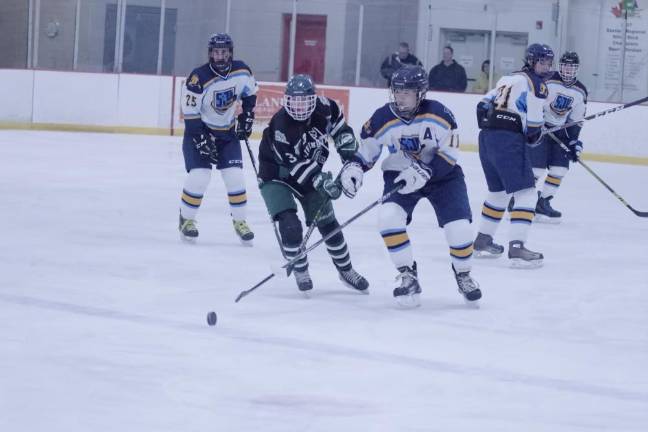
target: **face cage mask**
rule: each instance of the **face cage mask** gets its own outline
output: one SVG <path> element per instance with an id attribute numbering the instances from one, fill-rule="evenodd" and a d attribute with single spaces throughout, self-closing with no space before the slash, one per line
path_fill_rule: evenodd
<path id="1" fill-rule="evenodd" d="M 283 100 L 283 106 L 288 114 L 294 119 L 298 121 L 304 121 L 308 119 L 315 110 L 317 95 L 296 96 L 284 95 Z"/>
<path id="2" fill-rule="evenodd" d="M 415 89 L 393 89 L 390 93 L 390 102 L 395 111 L 402 117 L 409 118 L 414 115 L 414 114 L 418 108 L 423 97 L 422 92 Z M 404 95 L 405 97 L 405 92 L 412 92 L 411 96 L 415 99 L 412 102 L 412 106 L 399 105 L 397 100 L 396 93 L 403 93 L 403 95 L 398 97 L 402 98 Z"/>
<path id="3" fill-rule="evenodd" d="M 573 84 L 576 80 L 579 68 L 579 64 L 567 63 L 559 63 L 559 73 L 563 81 L 567 84 Z"/>

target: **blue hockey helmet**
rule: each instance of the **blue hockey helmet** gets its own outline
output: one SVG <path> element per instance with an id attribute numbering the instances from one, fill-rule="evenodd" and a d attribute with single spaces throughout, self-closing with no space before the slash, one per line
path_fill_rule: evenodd
<path id="1" fill-rule="evenodd" d="M 210 36 L 208 43 L 208 52 L 210 65 L 219 73 L 224 73 L 228 71 L 231 65 L 233 56 L 233 39 L 226 33 L 215 33 Z M 229 56 L 221 57 L 214 59 L 212 52 L 215 49 L 224 49 L 229 49 Z"/>
<path id="2" fill-rule="evenodd" d="M 294 119 L 298 121 L 304 121 L 308 119 L 315 109 L 317 100 L 315 85 L 311 77 L 306 74 L 297 74 L 290 78 L 287 84 L 283 100 L 283 106 L 287 113 Z"/>
<path id="3" fill-rule="evenodd" d="M 425 71 L 421 66 L 415 65 L 405 65 L 394 72 L 391 78 L 390 91 L 390 106 L 395 113 L 405 118 L 410 118 L 415 114 L 421 102 L 425 97 L 428 87 L 428 77 Z"/>
<path id="4" fill-rule="evenodd" d="M 524 61 L 527 68 L 534 70 L 536 64 L 541 61 L 545 60 L 549 60 L 552 65 L 554 57 L 554 53 L 552 49 L 548 45 L 544 44 L 535 43 L 530 45 L 526 49 Z"/>
<path id="5" fill-rule="evenodd" d="M 579 57 L 577 53 L 573 51 L 567 51 L 560 57 L 559 64 L 559 73 L 563 82 L 569 86 L 575 83 L 580 65 Z"/>

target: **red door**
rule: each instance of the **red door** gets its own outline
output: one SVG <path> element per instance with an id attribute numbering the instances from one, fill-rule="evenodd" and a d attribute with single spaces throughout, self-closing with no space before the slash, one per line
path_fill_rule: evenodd
<path id="1" fill-rule="evenodd" d="M 311 75 L 316 83 L 322 83 L 324 79 L 325 61 L 326 15 L 313 15 L 297 14 L 297 20 L 295 46 L 294 73 L 305 73 Z M 283 14 L 283 43 L 282 58 L 281 79 L 287 82 L 290 53 L 290 29 L 292 18 L 292 14 Z"/>

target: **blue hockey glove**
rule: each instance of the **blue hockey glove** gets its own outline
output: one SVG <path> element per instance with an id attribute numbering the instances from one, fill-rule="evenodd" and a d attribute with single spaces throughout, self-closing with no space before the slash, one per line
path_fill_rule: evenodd
<path id="1" fill-rule="evenodd" d="M 249 138 L 252 132 L 255 115 L 253 111 L 243 111 L 237 118 L 236 135 L 239 140 L 244 140 Z"/>
<path id="2" fill-rule="evenodd" d="M 210 134 L 201 133 L 201 134 L 192 138 L 195 146 L 201 157 L 208 159 L 213 163 L 217 163 L 218 159 L 218 152 L 216 144 L 214 137 Z"/>
<path id="3" fill-rule="evenodd" d="M 568 155 L 569 159 L 573 162 L 577 162 L 579 159 L 583 149 L 583 143 L 579 140 L 572 140 L 574 141 L 570 141 L 568 145 L 569 149 Z"/>
<path id="4" fill-rule="evenodd" d="M 319 172 L 313 179 L 313 184 L 314 188 L 322 194 L 328 197 L 333 200 L 337 199 L 341 196 L 342 190 L 341 186 L 335 180 L 330 172 Z"/>

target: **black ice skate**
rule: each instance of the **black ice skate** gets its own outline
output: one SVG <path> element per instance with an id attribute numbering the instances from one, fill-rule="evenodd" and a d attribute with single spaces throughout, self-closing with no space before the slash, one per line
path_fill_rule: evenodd
<path id="1" fill-rule="evenodd" d="M 368 290 L 369 284 L 367 280 L 361 275 L 352 268 L 345 271 L 339 271 L 339 277 L 342 282 L 349 287 L 353 289 L 363 293 L 368 294 Z"/>
<path id="2" fill-rule="evenodd" d="M 482 296 L 481 290 L 479 289 L 479 285 L 470 275 L 470 271 L 460 272 L 458 274 L 453 264 L 452 267 L 458 287 L 458 291 L 463 295 L 467 303 L 471 304 L 475 304 Z"/>
<path id="3" fill-rule="evenodd" d="M 181 234 L 181 238 L 186 241 L 191 242 L 195 242 L 195 239 L 200 235 L 196 226 L 196 221 L 193 219 L 185 219 L 180 213 L 179 220 L 179 230 Z"/>
<path id="4" fill-rule="evenodd" d="M 478 233 L 473 245 L 474 251 L 474 256 L 477 258 L 497 258 L 501 256 L 504 251 L 504 246 L 494 243 L 492 236 L 488 235 L 489 234 Z"/>
<path id="5" fill-rule="evenodd" d="M 512 267 L 515 268 L 528 268 L 526 269 L 541 267 L 543 264 L 543 254 L 538 252 L 534 252 L 525 248 L 523 242 L 519 241 L 511 241 L 509 244 L 508 256 Z"/>
<path id="6" fill-rule="evenodd" d="M 411 308 L 420 306 L 420 294 L 422 291 L 417 279 L 417 266 L 415 261 L 411 268 L 406 266 L 397 268 L 400 273 L 395 280 L 401 279 L 401 285 L 393 290 L 393 295 L 399 306 L 406 308 Z"/>
<path id="7" fill-rule="evenodd" d="M 239 221 L 233 220 L 234 229 L 236 233 L 240 239 L 241 243 L 246 246 L 252 246 L 252 241 L 254 238 L 254 233 L 250 229 L 245 220 Z"/>
<path id="8" fill-rule="evenodd" d="M 536 207 L 535 211 L 536 215 L 534 220 L 541 223 L 547 223 L 556 224 L 561 222 L 562 213 L 552 208 L 550 201 L 554 196 L 550 196 L 545 198 L 539 197 Z"/>
<path id="9" fill-rule="evenodd" d="M 311 279 L 310 275 L 307 269 L 300 271 L 295 269 L 294 271 L 295 279 L 297 283 L 298 289 L 307 297 L 309 293 L 313 288 L 313 283 Z"/>

